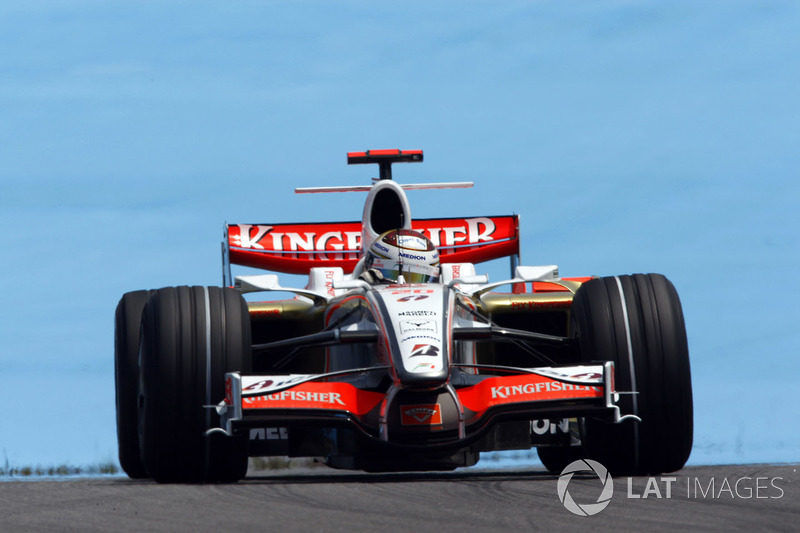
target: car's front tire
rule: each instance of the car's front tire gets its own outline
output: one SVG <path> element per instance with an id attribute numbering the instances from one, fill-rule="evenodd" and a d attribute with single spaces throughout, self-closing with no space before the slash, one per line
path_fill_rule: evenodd
<path id="1" fill-rule="evenodd" d="M 215 409 L 206 407 L 217 405 L 225 396 L 224 373 L 231 371 L 249 372 L 251 367 L 250 322 L 246 304 L 239 293 L 229 288 L 209 287 L 173 287 L 158 290 L 150 299 L 144 312 L 139 391 L 139 431 L 142 462 L 150 475 L 158 482 L 234 482 L 246 476 L 248 460 L 246 439 L 242 437 L 228 437 L 216 434 L 206 435 L 207 430 L 219 426 L 219 416 Z"/>
<path id="2" fill-rule="evenodd" d="M 675 288 L 664 276 L 656 274 L 637 275 L 596 278 L 584 283 L 575 295 L 571 309 L 572 329 L 578 345 L 582 362 L 612 360 L 615 364 L 616 390 L 630 394 L 622 394 L 618 403 L 623 414 L 633 414 L 642 418 L 641 422 L 627 421 L 617 424 L 586 418 L 582 434 L 585 457 L 600 461 L 615 475 L 641 475 L 671 472 L 683 467 L 691 452 L 693 436 L 693 415 L 692 392 L 688 348 L 682 308 Z"/>

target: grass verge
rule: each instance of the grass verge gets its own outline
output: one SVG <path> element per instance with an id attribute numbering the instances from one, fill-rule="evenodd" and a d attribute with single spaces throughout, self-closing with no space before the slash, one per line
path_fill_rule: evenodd
<path id="1" fill-rule="evenodd" d="M 86 475 L 115 475 L 121 473 L 118 465 L 111 461 L 101 462 L 96 464 L 84 466 L 58 465 L 44 466 L 40 465 L 30 466 L 12 466 L 6 461 L 4 465 L 0 467 L 0 478 L 16 477 L 20 478 L 43 477 L 56 477 Z"/>

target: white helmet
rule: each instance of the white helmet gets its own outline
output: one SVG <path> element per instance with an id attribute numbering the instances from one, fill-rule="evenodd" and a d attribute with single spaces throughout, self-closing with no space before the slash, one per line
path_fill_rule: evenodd
<path id="1" fill-rule="evenodd" d="M 397 281 L 401 275 L 406 283 L 419 283 L 438 282 L 440 276 L 439 259 L 439 254 L 432 242 L 422 234 L 417 231 L 402 229 L 388 231 L 379 236 L 372 244 L 365 255 L 365 269 L 372 269 L 380 271 L 385 279 Z"/>

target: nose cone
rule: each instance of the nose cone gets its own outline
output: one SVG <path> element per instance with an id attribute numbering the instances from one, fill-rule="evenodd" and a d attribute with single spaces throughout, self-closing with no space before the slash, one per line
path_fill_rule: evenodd
<path id="1" fill-rule="evenodd" d="M 380 301 L 392 353 L 392 362 L 399 380 L 404 388 L 428 388 L 442 385 L 447 382 L 449 374 L 449 309 L 451 293 L 446 286 L 435 284 L 413 284 L 382 287 L 376 293 Z"/>

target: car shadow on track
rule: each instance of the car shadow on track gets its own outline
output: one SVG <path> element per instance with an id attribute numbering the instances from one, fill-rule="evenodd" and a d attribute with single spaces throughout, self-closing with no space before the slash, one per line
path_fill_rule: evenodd
<path id="1" fill-rule="evenodd" d="M 239 483 L 266 484 L 301 484 L 372 483 L 405 483 L 428 482 L 479 481 L 534 480 L 550 480 L 555 479 L 559 477 L 545 470 L 512 470 L 472 471 L 464 470 L 452 472 L 420 472 L 376 473 L 346 472 L 331 470 L 323 473 L 311 472 L 276 474 L 264 474 L 258 473 L 250 475 Z"/>

